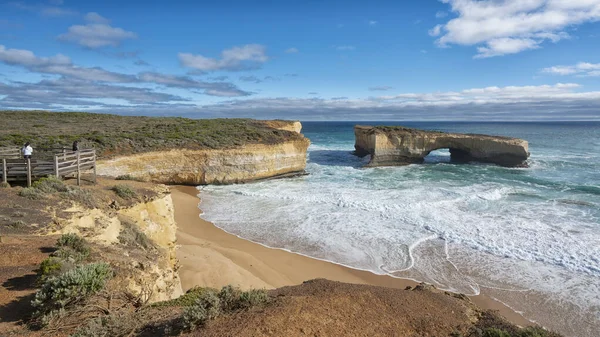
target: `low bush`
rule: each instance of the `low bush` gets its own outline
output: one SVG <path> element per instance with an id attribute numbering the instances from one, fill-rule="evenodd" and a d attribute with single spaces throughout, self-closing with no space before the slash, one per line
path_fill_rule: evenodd
<path id="1" fill-rule="evenodd" d="M 106 281 L 112 277 L 112 271 L 109 265 L 104 263 L 94 263 L 86 265 L 79 266 L 58 276 L 48 278 L 36 293 L 34 300 L 30 303 L 34 309 L 33 318 L 38 319 L 40 324 L 45 325 L 57 316 L 61 316 L 64 309 L 83 301 L 90 296 L 103 289 Z"/>
<path id="2" fill-rule="evenodd" d="M 489 328 L 484 330 L 482 336 L 485 337 L 512 337 L 511 334 L 503 330 L 495 328 Z"/>
<path id="3" fill-rule="evenodd" d="M 14 217 L 23 217 L 27 214 L 25 213 L 20 211 L 16 211 L 11 215 Z"/>
<path id="4" fill-rule="evenodd" d="M 62 193 L 62 196 L 68 199 L 86 207 L 91 209 L 98 208 L 98 204 L 90 191 L 76 186 L 69 186 L 67 192 Z"/>
<path id="5" fill-rule="evenodd" d="M 15 220 L 10 223 L 10 226 L 18 228 L 21 227 L 25 226 L 27 224 L 22 220 Z"/>
<path id="6" fill-rule="evenodd" d="M 51 256 L 42 261 L 38 270 L 38 280 L 40 284 L 43 284 L 47 279 L 51 277 L 60 275 L 62 273 L 74 268 L 73 263 L 58 257 Z"/>
<path id="7" fill-rule="evenodd" d="M 88 256 L 90 252 L 90 248 L 87 242 L 81 237 L 76 234 L 72 233 L 67 233 L 69 234 L 64 234 L 59 238 L 57 242 L 57 246 L 61 248 L 69 248 L 76 252 L 86 256 Z"/>
<path id="8" fill-rule="evenodd" d="M 120 197 L 127 200 L 132 199 L 137 197 L 137 193 L 129 186 L 128 185 L 120 184 L 121 185 L 116 185 L 111 188 L 112 192 L 113 191 Z"/>
<path id="9" fill-rule="evenodd" d="M 9 188 L 11 187 L 9 183 L 5 182 L 0 182 L 0 188 Z"/>
<path id="10" fill-rule="evenodd" d="M 213 291 L 206 291 L 198 297 L 193 305 L 187 307 L 183 313 L 182 320 L 183 328 L 187 330 L 193 330 L 205 324 L 210 319 L 215 318 L 221 314 L 221 308 L 219 296 Z"/>
<path id="11" fill-rule="evenodd" d="M 252 290 L 242 292 L 239 297 L 239 308 L 247 308 L 260 305 L 266 304 L 269 300 L 268 294 L 265 290 L 261 289 L 250 289 Z"/>
<path id="12" fill-rule="evenodd" d="M 18 194 L 22 197 L 33 200 L 39 199 L 43 197 L 43 193 L 39 190 L 35 188 L 31 187 L 27 187 L 20 190 Z"/>
<path id="13" fill-rule="evenodd" d="M 137 225 L 124 221 L 122 224 L 122 228 L 118 236 L 119 242 L 127 246 L 139 246 L 144 249 L 148 249 L 153 247 L 152 241 L 143 232 L 138 229 Z"/>
<path id="14" fill-rule="evenodd" d="M 44 193 L 67 192 L 68 188 L 63 181 L 53 176 L 48 176 L 50 177 L 43 178 L 33 183 L 32 187 Z"/>
<path id="15" fill-rule="evenodd" d="M 129 175 L 121 175 L 116 177 L 115 180 L 121 180 L 138 181 L 142 181 L 142 179 L 128 174 Z"/>
<path id="16" fill-rule="evenodd" d="M 71 337 L 122 337 L 131 336 L 136 330 L 138 326 L 136 320 L 132 320 L 130 316 L 121 316 L 114 314 L 98 317 L 88 321 L 86 325 L 78 329 Z"/>
<path id="17" fill-rule="evenodd" d="M 198 298 L 206 291 L 214 291 L 211 289 L 199 287 L 195 287 L 190 289 L 183 295 L 175 299 L 170 300 L 166 301 L 158 302 L 152 304 L 153 307 L 185 307 L 193 305 Z"/>

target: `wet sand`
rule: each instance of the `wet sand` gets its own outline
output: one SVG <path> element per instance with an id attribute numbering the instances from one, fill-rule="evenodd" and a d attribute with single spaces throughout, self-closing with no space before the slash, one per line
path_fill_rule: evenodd
<path id="1" fill-rule="evenodd" d="M 321 278 L 350 283 L 399 288 L 417 285 L 414 281 L 395 278 L 385 275 L 377 275 L 367 271 L 357 270 L 325 261 L 318 260 L 282 250 L 270 248 L 245 240 L 221 230 L 211 223 L 200 218 L 198 190 L 190 186 L 173 186 L 171 188 L 175 211 L 175 219 L 178 225 L 177 235 L 179 248 L 177 255 L 181 264 L 179 271 L 184 291 L 196 286 L 205 286 L 218 288 L 230 284 L 244 288 L 275 288 L 291 285 L 296 285 L 310 279 Z M 505 317 L 515 324 L 523 326 L 532 324 L 522 316 L 496 300 L 482 294 L 471 298 L 480 308 L 497 310 Z"/>

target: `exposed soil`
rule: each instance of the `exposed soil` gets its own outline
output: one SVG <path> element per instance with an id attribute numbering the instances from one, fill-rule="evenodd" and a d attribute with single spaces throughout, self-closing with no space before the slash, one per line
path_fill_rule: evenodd
<path id="1" fill-rule="evenodd" d="M 428 289 L 420 286 L 407 290 L 394 289 L 364 285 L 348 284 L 320 279 L 306 282 L 302 285 L 277 289 L 271 292 L 275 302 L 263 308 L 259 308 L 220 318 L 208 324 L 205 328 L 189 335 L 193 336 L 426 336 L 448 336 L 457 332 L 466 333 L 477 319 L 479 312 L 466 297 Z"/>

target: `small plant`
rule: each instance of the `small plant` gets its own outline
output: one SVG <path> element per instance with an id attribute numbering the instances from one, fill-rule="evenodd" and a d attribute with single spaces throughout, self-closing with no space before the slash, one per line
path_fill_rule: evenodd
<path id="1" fill-rule="evenodd" d="M 48 176 L 50 177 L 42 178 L 34 183 L 32 187 L 44 193 L 67 192 L 68 188 L 63 181 L 53 176 Z"/>
<path id="2" fill-rule="evenodd" d="M 132 320 L 130 316 L 119 316 L 115 314 L 102 316 L 88 321 L 86 325 L 78 329 L 71 337 L 120 337 L 131 336 L 138 326 L 136 320 Z"/>
<path id="3" fill-rule="evenodd" d="M 10 225 L 10 226 L 18 228 L 21 227 L 25 226 L 27 224 L 22 220 L 15 220 L 17 221 L 12 221 Z"/>
<path id="4" fill-rule="evenodd" d="M 214 291 L 207 291 L 198 297 L 193 305 L 187 307 L 184 312 L 182 318 L 183 327 L 187 330 L 193 330 L 205 324 L 210 319 L 215 318 L 221 314 L 221 310 L 220 299 Z"/>
<path id="5" fill-rule="evenodd" d="M 0 182 L 0 188 L 9 188 L 11 187 L 9 183 L 5 182 Z"/>
<path id="6" fill-rule="evenodd" d="M 64 262 L 60 258 L 54 257 L 49 257 L 42 261 L 38 270 L 39 279 L 40 283 L 44 282 L 49 278 L 54 276 L 58 276 L 63 270 L 63 266 Z"/>
<path id="7" fill-rule="evenodd" d="M 43 284 L 41 289 L 36 292 L 35 297 L 31 304 L 35 310 L 33 314 L 34 319 L 39 319 L 41 324 L 46 325 L 51 319 L 61 315 L 61 311 L 66 308 L 82 301 L 101 290 L 104 286 L 107 280 L 112 277 L 112 271 L 109 265 L 104 263 L 95 263 L 77 267 L 58 276 L 48 278 Z"/>
<path id="8" fill-rule="evenodd" d="M 91 209 L 98 208 L 97 202 L 94 199 L 92 194 L 88 190 L 75 186 L 69 186 L 68 191 L 63 193 L 62 196 L 79 204 Z"/>
<path id="9" fill-rule="evenodd" d="M 268 303 L 269 299 L 267 292 L 263 289 L 252 289 L 241 293 L 239 299 L 239 304 L 241 308 L 248 308 L 254 306 L 262 305 Z"/>
<path id="10" fill-rule="evenodd" d="M 23 217 L 27 214 L 25 213 L 20 211 L 16 211 L 11 215 L 14 217 Z"/>
<path id="11" fill-rule="evenodd" d="M 57 242 L 57 246 L 61 248 L 69 248 L 78 253 L 88 256 L 90 252 L 90 248 L 85 240 L 76 234 L 72 233 L 67 233 L 69 234 L 64 234 L 59 238 Z"/>
<path id="12" fill-rule="evenodd" d="M 152 306 L 155 307 L 175 307 L 179 306 L 181 307 L 185 307 L 193 305 L 198 298 L 205 292 L 214 290 L 200 287 L 195 287 L 190 289 L 183 295 L 177 298 L 171 300 L 153 303 Z"/>
<path id="13" fill-rule="evenodd" d="M 39 199 L 43 197 L 43 193 L 42 193 L 37 189 L 32 187 L 28 187 L 20 190 L 18 194 L 22 197 L 33 200 Z"/>
<path id="14" fill-rule="evenodd" d="M 234 287 L 229 284 L 221 289 L 218 295 L 219 299 L 220 299 L 222 308 L 227 311 L 231 311 L 235 310 L 239 308 L 240 297 L 241 293 L 240 289 Z"/>
<path id="15" fill-rule="evenodd" d="M 558 334 L 544 329 L 544 328 L 537 326 L 529 326 L 531 327 L 526 327 L 521 330 L 518 335 L 518 337 L 561 337 Z"/>
<path id="16" fill-rule="evenodd" d="M 138 181 L 142 181 L 142 179 L 137 177 L 131 176 L 133 175 L 126 174 L 128 175 L 121 175 L 116 177 L 115 180 L 121 180 Z"/>
<path id="17" fill-rule="evenodd" d="M 117 185 L 113 186 L 111 190 L 113 191 L 120 197 L 127 200 L 132 199 L 137 197 L 137 193 L 129 186 L 128 185 L 120 184 L 121 185 Z"/>
<path id="18" fill-rule="evenodd" d="M 153 245 L 152 241 L 143 232 L 138 229 L 137 225 L 124 221 L 122 224 L 122 228 L 118 236 L 119 242 L 125 245 L 130 246 L 139 246 L 145 249 L 150 249 Z"/>
<path id="19" fill-rule="evenodd" d="M 483 331 L 483 337 L 511 337 L 511 334 L 503 330 L 495 328 L 488 328 Z"/>

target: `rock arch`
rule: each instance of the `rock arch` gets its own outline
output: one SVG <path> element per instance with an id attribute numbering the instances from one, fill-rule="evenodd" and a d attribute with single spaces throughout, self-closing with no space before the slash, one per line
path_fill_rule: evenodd
<path id="1" fill-rule="evenodd" d="M 520 167 L 527 166 L 526 162 L 529 155 L 528 148 L 528 142 L 522 139 L 498 136 L 438 132 L 434 131 L 427 131 L 409 128 L 381 126 L 377 127 L 356 125 L 355 130 L 355 154 L 359 156 L 371 155 L 371 159 L 367 166 L 397 166 L 423 162 L 425 157 L 432 151 L 444 148 L 450 149 L 451 160 L 457 162 L 468 162 L 473 161 L 491 163 L 507 167 Z"/>

